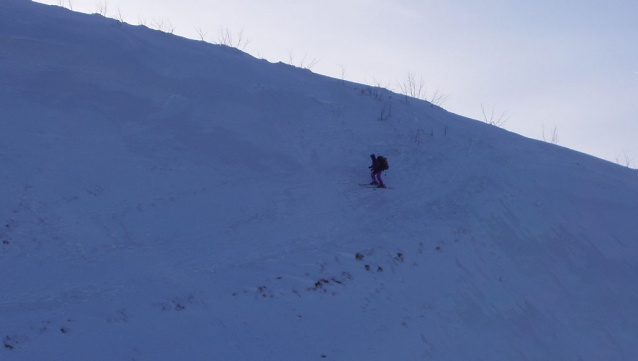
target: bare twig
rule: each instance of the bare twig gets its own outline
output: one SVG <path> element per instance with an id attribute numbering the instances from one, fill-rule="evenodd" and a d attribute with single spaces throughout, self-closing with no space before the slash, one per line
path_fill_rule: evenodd
<path id="1" fill-rule="evenodd" d="M 545 125 L 543 125 L 542 128 L 543 132 L 542 137 L 543 135 L 543 141 L 549 142 L 552 144 L 558 144 L 559 138 L 557 130 L 557 126 L 554 126 L 553 130 L 551 134 L 551 138 L 548 140 L 546 139 L 545 132 Z"/>
<path id="2" fill-rule="evenodd" d="M 206 33 L 204 32 L 202 28 L 196 28 L 197 33 L 201 40 L 201 41 L 205 41 L 205 37 Z"/>
<path id="3" fill-rule="evenodd" d="M 249 40 L 244 39 L 243 35 L 243 31 L 240 31 L 237 35 L 237 40 L 234 39 L 231 32 L 228 28 L 221 28 L 218 38 L 217 44 L 236 48 L 243 51 L 250 42 Z"/>
<path id="4" fill-rule="evenodd" d="M 319 62 L 319 60 L 315 58 L 309 61 L 307 59 L 307 54 L 302 58 L 299 64 L 300 65 L 295 64 L 294 56 L 292 51 L 290 51 L 289 55 L 288 64 L 294 66 L 304 69 L 310 70 L 313 67 Z"/>
<path id="5" fill-rule="evenodd" d="M 499 127 L 503 127 L 506 122 L 511 118 L 504 110 L 500 115 L 496 115 L 495 106 L 492 107 L 491 112 L 488 117 L 485 111 L 485 108 L 483 104 L 481 104 L 481 107 L 484 120 L 487 123 Z"/>
<path id="6" fill-rule="evenodd" d="M 300 64 L 299 67 L 303 69 L 311 70 L 319 61 L 318 59 L 314 58 L 311 61 L 307 62 L 306 61 L 307 55 L 304 55 L 303 59 L 302 59 Z"/>
<path id="7" fill-rule="evenodd" d="M 107 0 L 99 0 L 96 4 L 96 13 L 106 17 L 108 12 L 108 4 Z"/>
<path id="8" fill-rule="evenodd" d="M 409 72 L 406 76 L 402 83 L 398 82 L 400 93 L 405 95 L 405 101 L 407 102 L 409 97 L 427 101 L 431 103 L 431 106 L 437 105 L 441 105 L 449 99 L 449 95 L 437 89 L 431 94 L 428 94 L 424 80 L 421 76 L 417 79 L 413 73 Z"/>
<path id="9" fill-rule="evenodd" d="M 628 152 L 625 150 L 623 150 L 623 154 L 622 155 L 616 156 L 616 162 L 620 165 L 627 166 L 625 167 L 631 168 L 632 163 L 634 158 L 634 156 L 630 156 Z"/>
<path id="10" fill-rule="evenodd" d="M 65 5 L 67 4 L 67 0 L 57 0 L 57 5 L 61 7 L 66 7 Z M 68 9 L 73 10 L 73 5 L 71 0 L 68 0 Z"/>
<path id="11" fill-rule="evenodd" d="M 124 22 L 124 19 L 120 9 L 118 8 L 115 19 L 121 24 L 125 23 Z"/>
<path id="12" fill-rule="evenodd" d="M 341 81 L 342 85 L 345 85 L 345 77 L 346 71 L 344 66 L 340 65 L 339 65 L 341 69 Z"/>
<path id="13" fill-rule="evenodd" d="M 437 105 L 440 106 L 446 101 L 449 99 L 449 94 L 444 93 L 438 89 L 432 94 L 432 95 L 428 97 L 428 101 L 433 105 Z"/>
<path id="14" fill-rule="evenodd" d="M 425 96 L 425 83 L 422 77 L 417 80 L 414 74 L 409 72 L 406 77 L 402 83 L 398 83 L 399 87 L 401 93 L 405 95 L 405 100 L 407 103 L 409 97 L 411 97 L 424 100 Z"/>
<path id="15" fill-rule="evenodd" d="M 384 103 L 382 108 L 380 112 L 380 120 L 384 121 L 390 118 L 392 114 L 392 104 L 388 102 Z"/>
<path id="16" fill-rule="evenodd" d="M 152 19 L 152 25 L 155 29 L 168 34 L 173 34 L 175 30 L 175 28 L 169 20 L 164 20 L 158 21 L 154 19 Z"/>

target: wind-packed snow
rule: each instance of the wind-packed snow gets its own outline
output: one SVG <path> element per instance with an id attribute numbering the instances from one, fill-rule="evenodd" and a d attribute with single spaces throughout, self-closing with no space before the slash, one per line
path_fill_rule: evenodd
<path id="1" fill-rule="evenodd" d="M 627 168 L 452 114 L 431 104 L 380 89 L 316 75 L 309 71 L 256 59 L 235 49 L 184 39 L 147 28 L 23 0 L 1 0 L 0 7 L 0 311 L 0 360 L 617 360 L 638 360 L 638 172 Z M 367 188 L 371 153 L 387 156 L 391 167 L 383 177 L 390 189 Z"/>

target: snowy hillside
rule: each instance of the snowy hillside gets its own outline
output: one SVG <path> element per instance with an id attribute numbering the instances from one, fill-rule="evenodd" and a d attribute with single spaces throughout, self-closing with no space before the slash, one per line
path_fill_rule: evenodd
<path id="1" fill-rule="evenodd" d="M 557 146 L 526 138 L 384 90 L 328 78 L 297 68 L 256 59 L 235 49 L 184 39 L 142 27 L 23 0 L 1 0 L 0 5 L 0 193 L 0 316 L 1 360 L 606 360 L 638 360 L 638 172 Z M 391 167 L 383 176 L 390 189 L 367 188 L 371 152 L 387 156 Z"/>

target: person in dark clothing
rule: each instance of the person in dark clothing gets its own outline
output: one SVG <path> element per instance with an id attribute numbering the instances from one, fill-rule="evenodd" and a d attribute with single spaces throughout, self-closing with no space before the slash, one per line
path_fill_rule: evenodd
<path id="1" fill-rule="evenodd" d="M 370 155 L 372 161 L 372 165 L 368 168 L 372 171 L 371 175 L 372 181 L 369 185 L 376 185 L 381 188 L 386 188 L 381 177 L 381 173 L 383 172 L 382 162 L 380 160 L 384 157 L 377 157 L 373 154 Z"/>

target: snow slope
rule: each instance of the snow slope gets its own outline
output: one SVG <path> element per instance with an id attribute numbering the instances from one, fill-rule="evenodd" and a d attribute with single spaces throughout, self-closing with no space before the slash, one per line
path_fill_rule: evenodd
<path id="1" fill-rule="evenodd" d="M 638 360 L 638 172 L 590 156 L 520 136 L 381 89 L 320 76 L 309 71 L 256 59 L 235 49 L 185 39 L 94 15 L 85 15 L 24 0 L 3 0 L 0 4 L 0 110 L 0 243 L 0 316 L 0 360 Z M 393 189 L 379 190 L 358 186 L 369 181 L 369 153 L 386 155 L 391 165 L 384 178 Z"/>

